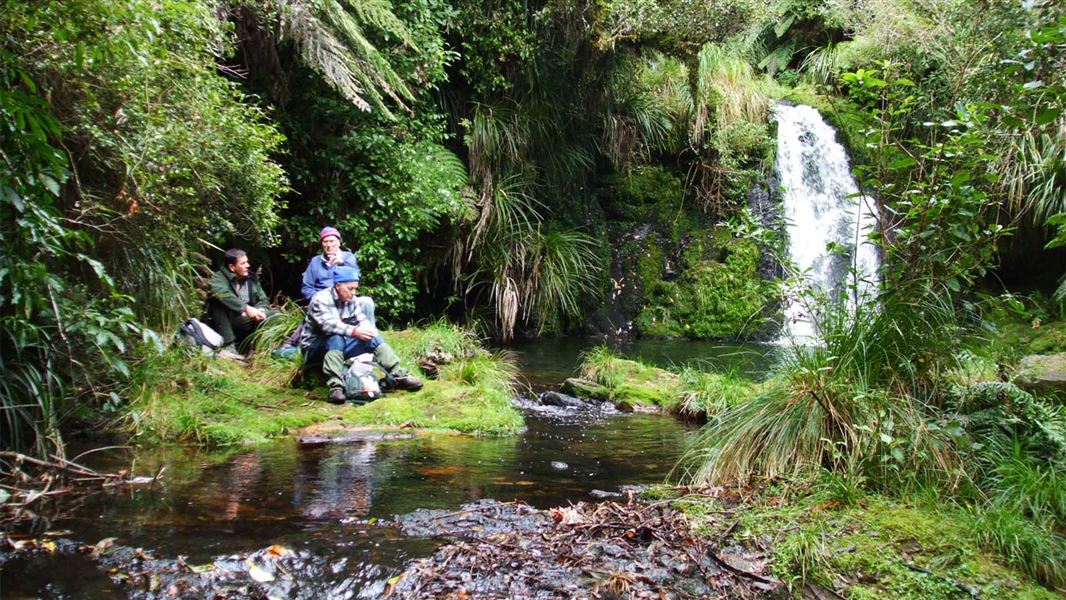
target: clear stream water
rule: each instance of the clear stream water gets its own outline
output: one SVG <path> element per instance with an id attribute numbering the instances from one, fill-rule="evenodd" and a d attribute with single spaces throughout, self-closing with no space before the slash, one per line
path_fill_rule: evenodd
<path id="1" fill-rule="evenodd" d="M 589 499 L 593 490 L 617 492 L 622 485 L 658 483 L 670 473 L 692 428 L 669 416 L 641 414 L 554 417 L 528 413 L 526 433 L 508 438 L 476 438 L 441 434 L 414 438 L 303 448 L 289 439 L 223 459 L 189 451 L 138 452 L 134 468 L 138 474 L 153 473 L 161 465 L 167 466 L 162 482 L 154 486 L 86 496 L 45 525 L 50 529 L 70 531 L 64 536 L 89 545 L 112 536 L 121 544 L 142 548 L 160 558 L 184 557 L 189 564 L 205 564 L 220 556 L 258 550 L 276 544 L 322 556 L 329 564 L 327 580 L 312 582 L 326 597 L 373 589 L 400 570 L 406 561 L 430 554 L 439 542 L 404 537 L 386 523 L 394 516 L 422 508 L 451 509 L 481 498 L 524 501 L 541 509 Z M 12 560 L 0 566 L 0 598 L 125 598 L 129 590 L 116 584 L 87 556 L 42 556 Z M 615 348 L 622 354 L 664 366 L 693 362 L 717 369 L 731 369 L 757 377 L 769 368 L 771 347 L 660 341 Z M 556 386 L 571 375 L 590 341 L 557 339 L 512 346 L 533 392 Z M 129 455 L 98 456 L 100 468 L 117 468 L 129 465 Z"/>

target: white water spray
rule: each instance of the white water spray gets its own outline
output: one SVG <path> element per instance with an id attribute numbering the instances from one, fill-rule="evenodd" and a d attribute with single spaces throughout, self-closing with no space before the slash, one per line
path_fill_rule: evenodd
<path id="1" fill-rule="evenodd" d="M 836 141 L 835 132 L 814 108 L 806 106 L 775 105 L 772 111 L 778 123 L 776 170 L 784 193 L 782 202 L 787 225 L 791 266 L 803 275 L 807 290 L 795 290 L 785 308 L 784 338 L 804 343 L 817 341 L 819 333 L 809 311 L 811 294 L 826 293 L 835 298 L 846 298 L 852 311 L 860 304 L 873 300 L 876 291 L 879 254 L 876 245 L 867 238 L 875 229 L 877 221 L 876 206 L 872 198 L 859 195 L 845 149 Z"/>

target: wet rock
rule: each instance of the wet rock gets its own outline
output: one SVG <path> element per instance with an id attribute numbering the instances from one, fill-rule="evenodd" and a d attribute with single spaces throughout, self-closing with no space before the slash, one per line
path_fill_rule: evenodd
<path id="1" fill-rule="evenodd" d="M 566 407 L 580 409 L 586 409 L 591 407 L 590 403 L 582 399 L 559 392 L 551 391 L 545 391 L 539 395 L 539 399 L 542 404 L 553 406 Z"/>
<path id="2" fill-rule="evenodd" d="M 602 499 L 617 498 L 621 498 L 625 495 L 619 492 L 611 492 L 597 489 L 593 489 L 589 493 L 593 498 Z"/>
<path id="3" fill-rule="evenodd" d="M 586 398 L 605 400 L 609 400 L 609 390 L 604 386 L 584 378 L 567 378 L 561 386 L 563 393 Z"/>
<path id="4" fill-rule="evenodd" d="M 368 432 L 355 432 L 351 433 L 339 433 L 328 435 L 305 435 L 297 438 L 298 445 L 302 447 L 317 447 L 324 446 L 328 444 L 350 444 L 381 441 L 386 440 L 395 440 L 412 438 L 414 434 L 398 433 Z"/>
<path id="5" fill-rule="evenodd" d="M 206 564 L 189 564 L 180 556 L 176 558 L 157 558 L 142 549 L 110 544 L 105 552 L 94 557 L 114 582 L 123 586 L 128 597 L 137 599 L 160 598 L 198 599 L 205 598 L 224 598 L 228 600 L 261 600 L 265 598 L 289 598 L 296 599 L 381 597 L 385 591 L 387 574 L 380 567 L 368 565 L 355 576 L 343 576 L 350 571 L 346 564 L 347 560 L 317 555 L 305 550 L 298 551 L 275 545 L 254 552 L 221 556 Z M 81 546 L 82 552 L 91 554 L 95 546 Z"/>
<path id="6" fill-rule="evenodd" d="M 549 524 L 551 519 L 541 512 L 521 503 L 502 503 L 489 499 L 485 499 L 464 505 L 458 511 L 431 510 L 425 509 L 396 517 L 396 523 L 405 535 L 416 537 L 461 536 L 471 534 L 484 537 L 498 533 L 532 533 Z"/>

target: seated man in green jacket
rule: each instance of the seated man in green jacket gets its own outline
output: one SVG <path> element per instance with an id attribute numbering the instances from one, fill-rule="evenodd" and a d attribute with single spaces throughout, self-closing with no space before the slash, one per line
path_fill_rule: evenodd
<path id="1" fill-rule="evenodd" d="M 227 251 L 224 256 L 225 266 L 213 275 L 210 281 L 210 294 L 207 304 L 207 311 L 217 330 L 223 339 L 223 353 L 236 351 L 266 318 L 276 312 L 269 309 L 268 297 L 251 270 L 247 254 L 241 249 L 234 248 Z"/>

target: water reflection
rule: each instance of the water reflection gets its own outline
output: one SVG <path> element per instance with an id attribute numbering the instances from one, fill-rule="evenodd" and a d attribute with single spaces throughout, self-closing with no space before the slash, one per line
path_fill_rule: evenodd
<path id="1" fill-rule="evenodd" d="M 317 452 L 303 452 L 293 483 L 292 501 L 294 506 L 305 518 L 313 520 L 330 519 L 334 520 L 347 517 L 364 517 L 369 514 L 372 505 L 374 482 L 374 459 L 377 453 L 377 444 L 372 441 L 341 447 L 323 457 Z"/>

